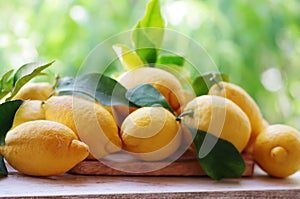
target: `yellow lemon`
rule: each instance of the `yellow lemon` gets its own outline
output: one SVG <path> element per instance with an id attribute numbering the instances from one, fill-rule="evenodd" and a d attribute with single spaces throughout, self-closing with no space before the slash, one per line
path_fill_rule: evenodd
<path id="1" fill-rule="evenodd" d="M 236 148 L 241 153 L 246 146 L 250 138 L 251 128 L 249 120 L 247 116 L 236 104 L 231 101 L 227 99 L 222 97 L 216 96 L 203 95 L 196 98 L 189 102 L 184 109 L 184 112 L 190 112 L 190 115 L 184 117 L 184 121 L 188 124 L 203 131 L 208 132 L 216 136 L 226 140 L 232 143 Z"/>
<path id="2" fill-rule="evenodd" d="M 261 132 L 258 136 L 254 144 L 254 158 L 260 167 L 271 176 L 282 178 L 287 177 L 297 172 L 300 168 L 300 133 L 294 128 L 286 125 L 278 124 L 268 126 L 263 132 Z"/>
<path id="3" fill-rule="evenodd" d="M 88 146 L 82 142 L 78 141 L 76 134 L 69 128 L 59 123 L 45 120 L 37 120 L 35 121 L 25 122 L 8 132 L 5 141 L 5 145 L 0 147 L 0 152 L 12 167 L 24 174 L 35 176 L 47 176 L 58 175 L 66 172 L 87 157 L 89 153 Z"/>
<path id="4" fill-rule="evenodd" d="M 209 95 L 215 95 L 224 97 L 232 101 L 238 105 L 246 114 L 250 120 L 252 132 L 250 136 L 255 138 L 266 126 L 265 120 L 264 120 L 260 110 L 258 106 L 252 97 L 242 88 L 232 83 L 224 82 L 219 82 L 211 87 L 209 91 Z"/>
<path id="5" fill-rule="evenodd" d="M 53 89 L 50 84 L 45 82 L 34 83 L 28 82 L 30 83 L 25 84 L 13 98 L 15 100 L 19 99 L 22 100 L 45 100 L 49 98 L 53 92 Z"/>
<path id="6" fill-rule="evenodd" d="M 39 100 L 26 100 L 28 101 L 24 101 L 15 114 L 15 115 L 12 127 L 13 128 L 17 126 L 22 123 L 30 121 L 38 120 L 42 120 L 45 119 L 45 115 L 43 107 L 43 102 Z"/>
<path id="7" fill-rule="evenodd" d="M 156 88 L 166 99 L 173 109 L 179 114 L 180 114 L 182 108 L 187 100 L 186 98 L 185 92 L 182 87 L 181 83 L 179 81 L 174 75 L 167 71 L 159 68 L 147 67 L 139 67 L 128 71 L 119 76 L 117 80 L 121 84 L 128 89 L 144 84 L 150 84 Z M 136 109 L 131 108 L 124 106 L 116 106 L 113 110 L 114 115 L 120 126 L 127 115 Z"/>
<path id="8" fill-rule="evenodd" d="M 244 151 L 244 152 L 249 154 L 253 154 L 253 152 L 254 144 L 258 135 L 254 136 L 252 133 L 249 141 Z M 267 128 L 269 125 L 269 124 L 264 118 L 263 123 L 264 126 L 261 131 L 262 133 L 266 127 Z"/>
<path id="9" fill-rule="evenodd" d="M 176 120 L 175 116 L 165 109 L 161 107 L 143 107 L 131 113 L 124 121 L 121 127 L 121 135 L 123 143 L 124 149 L 131 153 L 134 156 L 139 159 L 147 161 L 155 161 L 162 160 L 170 156 L 177 150 L 180 145 L 181 141 L 181 133 L 178 122 Z"/>
<path id="10" fill-rule="evenodd" d="M 181 105 L 184 101 L 182 94 L 182 88 L 181 84 L 177 78 L 169 72 L 162 69 L 150 67 L 140 67 L 135 69 L 128 71 L 119 76 L 118 80 L 122 85 L 128 89 L 139 85 L 148 83 L 155 87 L 166 99 L 174 110 L 179 111 Z"/>
<path id="11" fill-rule="evenodd" d="M 76 96 L 67 95 L 65 96 L 53 96 L 46 101 L 44 105 L 45 113 L 45 118 L 48 120 L 59 122 L 69 127 L 77 134 L 81 141 L 85 142 L 90 148 L 91 155 L 97 159 L 101 158 L 111 153 L 121 150 L 122 143 L 119 135 L 118 128 L 111 114 L 104 107 L 99 104 Z"/>

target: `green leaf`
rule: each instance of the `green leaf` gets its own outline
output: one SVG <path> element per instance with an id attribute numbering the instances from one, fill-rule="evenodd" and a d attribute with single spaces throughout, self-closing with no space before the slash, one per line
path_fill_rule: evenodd
<path id="1" fill-rule="evenodd" d="M 20 106 L 23 102 L 22 100 L 15 100 L 13 101 L 8 101 L 4 103 L 0 104 L 0 146 L 5 144 L 5 138 L 6 134 L 10 129 L 13 123 L 13 120 L 16 112 Z"/>
<path id="2" fill-rule="evenodd" d="M 144 17 L 138 22 L 140 23 L 142 28 L 147 27 L 155 27 L 164 28 L 164 20 L 161 14 L 160 5 L 160 4 L 159 0 L 152 0 L 148 3 Z"/>
<path id="3" fill-rule="evenodd" d="M 0 104 L 0 147 L 4 145 L 5 145 L 5 138 L 7 133 L 10 129 L 13 123 L 13 120 L 16 112 L 23 102 L 22 100 L 13 100 L 15 101 L 10 101 Z M 0 176 L 7 176 L 8 172 L 4 162 L 3 156 L 0 155 Z"/>
<path id="4" fill-rule="evenodd" d="M 159 0 L 151 0 L 148 4 L 145 15 L 137 24 L 132 33 L 132 40 L 137 53 L 146 63 L 155 64 L 163 39 L 164 33 L 164 21 L 160 9 L 160 5 Z"/>
<path id="5" fill-rule="evenodd" d="M 157 61 L 158 64 L 162 64 L 171 65 L 183 66 L 185 61 L 185 59 L 181 56 L 160 56 Z"/>
<path id="6" fill-rule="evenodd" d="M 234 145 L 227 141 L 223 139 L 217 137 L 211 134 L 192 127 L 188 124 L 184 123 L 188 128 L 191 134 L 193 135 L 194 139 L 193 141 L 196 147 L 198 155 L 198 160 L 200 165 L 207 175 L 213 179 L 217 180 L 221 180 L 223 178 L 236 178 L 241 177 L 245 170 L 246 166 L 244 161 L 241 155 L 238 150 L 234 146 Z"/>
<path id="7" fill-rule="evenodd" d="M 4 160 L 3 156 L 0 155 L 0 177 L 2 176 L 6 176 L 5 177 L 9 174 L 8 173 Z"/>
<path id="8" fill-rule="evenodd" d="M 26 64 L 20 67 L 16 72 L 14 76 L 13 85 L 13 90 L 11 96 L 7 99 L 9 100 L 13 98 L 22 87 L 23 86 L 32 79 L 37 76 L 41 74 L 42 71 L 51 65 L 54 61 L 48 63 L 40 62 L 35 62 Z"/>
<path id="9" fill-rule="evenodd" d="M 128 100 L 125 96 L 127 89 L 115 80 L 102 74 L 98 73 L 91 73 L 85 74 L 80 76 L 73 80 L 69 79 L 69 80 L 63 83 L 58 84 L 57 91 L 61 94 L 59 95 L 65 94 L 69 94 L 80 95 L 80 96 L 99 101 L 101 104 L 105 106 L 124 105 L 136 107 L 136 105 L 132 104 Z"/>
<path id="10" fill-rule="evenodd" d="M 229 76 L 226 74 L 218 72 L 208 72 L 210 73 L 206 73 L 198 77 L 193 81 L 192 86 L 197 97 L 198 96 L 207 94 L 211 86 L 218 82 L 223 81 L 229 81 Z"/>
<path id="11" fill-rule="evenodd" d="M 116 53 L 118 56 L 121 63 L 125 69 L 126 70 L 130 70 L 139 67 L 144 66 L 144 62 L 141 59 L 137 54 L 137 53 L 129 48 L 125 45 L 121 44 L 115 44 L 117 45 L 113 45 L 113 48 Z"/>
<path id="12" fill-rule="evenodd" d="M 1 99 L 8 94 L 11 90 L 13 86 L 13 78 L 11 78 L 12 75 L 14 71 L 13 69 L 11 70 L 10 70 L 4 74 L 3 75 L 0 80 L 0 99 Z"/>
<path id="13" fill-rule="evenodd" d="M 144 106 L 161 106 L 169 110 L 173 113 L 176 113 L 166 100 L 165 98 L 156 88 L 149 84 L 143 84 L 130 89 L 129 88 L 126 94 L 127 99 L 133 103 L 141 107 Z"/>
<path id="14" fill-rule="evenodd" d="M 139 43 L 136 47 L 136 53 L 141 57 L 144 62 L 149 64 L 150 67 L 152 67 L 155 65 L 158 53 L 158 51 L 155 47 L 154 44 L 152 44 L 150 40 L 148 40 L 146 36 L 139 39 Z"/>
<path id="15" fill-rule="evenodd" d="M 74 79 L 73 77 L 65 76 L 67 77 L 59 78 L 58 79 L 56 84 L 56 88 L 55 88 L 57 92 L 59 92 L 65 90 L 73 90 L 74 84 Z"/>

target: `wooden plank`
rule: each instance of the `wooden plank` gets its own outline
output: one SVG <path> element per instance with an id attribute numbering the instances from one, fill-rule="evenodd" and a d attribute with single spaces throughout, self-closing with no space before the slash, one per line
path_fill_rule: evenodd
<path id="1" fill-rule="evenodd" d="M 101 175 L 138 176 L 206 176 L 205 172 L 203 171 L 194 155 L 190 153 L 186 153 L 175 161 L 170 163 L 166 162 L 148 162 L 140 161 L 132 159 L 129 161 L 115 161 L 111 160 L 104 163 L 96 160 L 92 161 L 90 160 L 86 160 L 80 163 L 68 172 L 72 174 L 93 175 Z M 254 162 L 251 156 L 246 154 L 242 154 L 246 164 L 246 169 L 242 176 L 253 176 Z M 110 165 L 117 165 L 117 169 L 112 166 Z M 133 170 L 135 172 L 129 172 Z"/>
<path id="2" fill-rule="evenodd" d="M 220 181 L 215 181 L 207 177 L 152 177 L 148 176 L 144 177 L 138 176 L 93 176 L 64 174 L 59 176 L 45 177 L 32 177 L 21 174 L 8 166 L 9 176 L 5 178 L 0 178 L 0 198 L 60 198 L 64 199 L 69 198 L 109 198 L 113 199 L 118 198 L 162 198 L 166 199 L 171 198 L 255 198 L 300 198 L 300 171 L 286 179 L 280 179 L 268 177 L 269 176 L 255 165 L 253 177 L 238 178 L 230 179 L 224 179 Z"/>

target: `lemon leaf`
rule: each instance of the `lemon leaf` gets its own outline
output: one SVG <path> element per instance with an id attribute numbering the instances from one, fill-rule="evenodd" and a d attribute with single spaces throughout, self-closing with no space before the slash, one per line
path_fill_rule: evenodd
<path id="1" fill-rule="evenodd" d="M 51 65 L 54 61 L 48 63 L 40 62 L 34 62 L 23 65 L 18 69 L 14 75 L 13 82 L 13 89 L 11 95 L 7 100 L 8 100 L 12 99 L 23 86 L 32 79 L 37 76 L 41 74 L 42 71 Z"/>
<path id="2" fill-rule="evenodd" d="M 223 139 L 217 137 L 211 134 L 192 127 L 188 124 L 184 123 L 188 128 L 191 134 L 193 135 L 194 139 L 193 141 L 196 147 L 198 156 L 198 160 L 201 167 L 209 177 L 216 180 L 220 180 L 224 178 L 236 178 L 241 177 L 244 172 L 246 168 L 246 165 L 241 155 L 238 150 L 234 146 L 234 145 L 227 141 Z M 214 144 L 213 148 L 210 144 Z M 208 149 L 212 149 L 209 151 L 205 151 Z M 209 146 L 207 149 L 205 146 Z"/>
<path id="3" fill-rule="evenodd" d="M 165 98 L 156 88 L 149 84 L 142 84 L 130 89 L 129 88 L 126 94 L 126 98 L 133 103 L 141 107 L 144 106 L 161 106 L 169 110 L 173 113 L 175 113 L 175 112 L 171 106 L 169 104 Z"/>
<path id="4" fill-rule="evenodd" d="M 3 156 L 0 155 L 0 177 L 3 176 L 7 176 L 8 174 L 8 173 L 4 160 Z"/>
<path id="5" fill-rule="evenodd" d="M 136 53 L 139 55 L 144 62 L 149 64 L 149 66 L 153 66 L 156 62 L 157 58 L 157 56 L 159 53 L 155 45 L 151 40 L 149 35 L 148 34 L 145 29 L 141 28 L 138 25 L 133 33 L 134 43 Z"/>
<path id="6" fill-rule="evenodd" d="M 155 27 L 164 28 L 164 20 L 161 13 L 160 8 L 160 1 L 158 0 L 152 0 L 148 3 L 145 14 L 141 20 L 139 22 L 142 28 L 147 27 Z M 160 34 L 159 36 L 161 36 Z"/>
<path id="7" fill-rule="evenodd" d="M 137 53 L 129 48 L 125 45 L 121 44 L 112 45 L 115 52 L 118 56 L 121 63 L 125 69 L 126 70 L 128 70 L 143 66 L 144 66 L 144 62 L 141 59 L 137 54 Z"/>
<path id="8" fill-rule="evenodd" d="M 9 93 L 13 86 L 13 78 L 11 77 L 14 71 L 13 69 L 8 71 L 4 74 L 3 74 L 0 80 L 0 99 L 1 99 Z"/>
<path id="9" fill-rule="evenodd" d="M 14 116 L 16 112 L 23 102 L 22 100 L 15 100 L 13 101 L 8 101 L 1 104 L 0 105 L 0 146 L 5 144 L 5 138 L 6 134 L 9 130 L 11 127 L 13 123 Z"/>
<path id="10" fill-rule="evenodd" d="M 146 63 L 154 64 L 156 62 L 157 56 L 159 53 L 159 49 L 162 43 L 164 34 L 164 22 L 163 18 L 161 14 L 159 0 L 151 0 L 148 4 L 144 17 L 139 21 L 133 30 L 132 35 L 132 40 L 137 53 Z"/>
<path id="11" fill-rule="evenodd" d="M 5 144 L 5 138 L 7 133 L 10 129 L 13 123 L 13 120 L 16 112 L 23 102 L 22 100 L 13 100 L 15 101 L 10 101 L 0 104 L 0 146 L 6 145 Z M 0 155 L 0 176 L 7 176 L 8 172 L 4 162 L 3 156 Z"/>
<path id="12" fill-rule="evenodd" d="M 206 73 L 198 77 L 193 81 L 192 86 L 197 97 L 198 96 L 207 94 L 211 86 L 218 82 L 223 81 L 229 82 L 229 77 L 227 74 L 218 72 L 208 72 L 210 73 Z"/>
<path id="13" fill-rule="evenodd" d="M 102 105 L 107 106 L 120 105 L 124 105 L 136 107 L 136 105 L 131 103 L 125 96 L 127 89 L 117 81 L 109 77 L 99 73 L 89 73 L 79 76 L 74 79 L 65 79 L 65 82 L 59 83 L 56 90 L 59 95 L 71 94 L 78 95 L 82 97 L 99 101 Z"/>
<path id="14" fill-rule="evenodd" d="M 173 65 L 179 66 L 183 66 L 185 61 L 184 57 L 180 56 L 160 56 L 157 61 L 158 64 Z"/>

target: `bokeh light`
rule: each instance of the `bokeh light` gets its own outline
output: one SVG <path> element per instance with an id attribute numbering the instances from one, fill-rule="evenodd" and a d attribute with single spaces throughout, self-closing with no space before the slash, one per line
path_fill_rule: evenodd
<path id="1" fill-rule="evenodd" d="M 299 0 L 282 1 L 274 0 L 258 1 L 196 0 L 161 0 L 162 10 L 167 23 L 167 27 L 189 36 L 205 48 L 221 71 L 230 75 L 231 81 L 245 88 L 258 103 L 266 119 L 271 123 L 285 123 L 290 124 L 300 129 L 300 95 L 299 91 L 300 81 L 300 4 Z M 25 63 L 35 61 L 56 61 L 51 70 L 64 76 L 70 76 L 74 75 L 90 51 L 98 44 L 108 38 L 121 32 L 130 30 L 143 15 L 148 1 L 126 0 L 122 1 L 96 0 L 69 0 L 65 1 L 53 0 L 40 1 L 36 0 L 26 0 L 21 2 L 18 0 L 0 1 L 1 12 L 0 31 L 0 75 L 12 68 L 16 68 Z"/>

